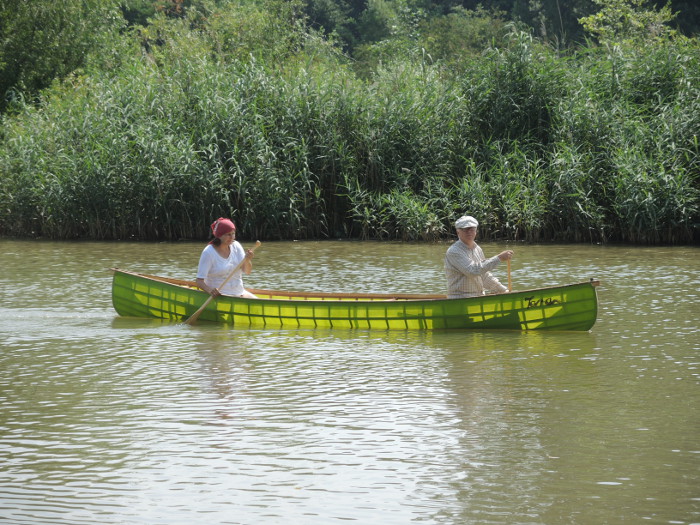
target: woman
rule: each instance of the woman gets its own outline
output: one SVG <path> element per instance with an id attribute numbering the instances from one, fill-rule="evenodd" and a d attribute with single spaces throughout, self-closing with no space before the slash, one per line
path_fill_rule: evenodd
<path id="1" fill-rule="evenodd" d="M 252 271 L 252 259 L 254 255 L 252 250 L 245 251 L 239 242 L 235 240 L 236 228 L 233 222 L 226 218 L 220 218 L 210 225 L 214 239 L 203 249 L 200 259 L 197 273 L 196 284 L 204 291 L 215 297 L 222 295 L 228 295 L 246 298 L 256 298 L 256 296 L 244 289 L 242 277 L 244 271 L 248 276 Z M 233 270 L 242 262 L 242 266 L 220 290 L 222 284 Z"/>

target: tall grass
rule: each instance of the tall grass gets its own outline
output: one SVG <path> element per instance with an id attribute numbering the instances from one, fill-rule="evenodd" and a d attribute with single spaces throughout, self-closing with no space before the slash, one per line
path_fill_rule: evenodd
<path id="1" fill-rule="evenodd" d="M 383 65 L 368 82 L 357 78 L 346 64 L 313 35 L 295 39 L 275 56 L 241 56 L 229 39 L 183 28 L 163 32 L 157 50 L 125 61 L 118 71 L 78 76 L 46 93 L 44 105 L 4 117 L 0 141 L 0 234 L 57 238 L 156 239 L 206 238 L 210 221 L 221 215 L 232 216 L 244 237 L 268 239 L 347 237 L 432 241 L 452 234 L 452 221 L 467 212 L 482 222 L 482 237 L 542 241 L 680 243 L 697 242 L 700 207 L 700 87 L 697 43 L 667 45 L 664 49 L 596 50 L 561 59 L 523 34 L 514 34 L 510 44 L 462 66 L 457 75 L 425 60 L 402 59 Z"/>

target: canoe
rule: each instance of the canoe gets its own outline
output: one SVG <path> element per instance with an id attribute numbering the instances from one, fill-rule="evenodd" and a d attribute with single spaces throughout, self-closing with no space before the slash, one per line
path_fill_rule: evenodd
<path id="1" fill-rule="evenodd" d="M 257 299 L 222 296 L 212 301 L 198 318 L 198 322 L 210 322 L 243 327 L 288 328 L 338 328 L 415 330 L 470 329 L 588 331 L 595 324 L 597 312 L 596 280 L 587 282 L 460 299 L 447 299 L 445 295 L 397 294 L 311 293 L 250 289 Z M 137 273 L 113 268 L 112 299 L 115 310 L 120 316 L 157 318 L 175 321 L 186 321 L 210 297 L 190 281 Z"/>

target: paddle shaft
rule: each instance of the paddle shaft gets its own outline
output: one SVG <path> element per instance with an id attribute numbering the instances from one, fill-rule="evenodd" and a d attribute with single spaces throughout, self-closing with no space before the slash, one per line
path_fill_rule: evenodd
<path id="1" fill-rule="evenodd" d="M 199 317 L 209 304 L 215 297 L 210 295 L 201 307 L 191 316 L 184 322 L 187 324 L 193 324 Z M 245 256 L 244 258 L 229 274 L 217 290 L 224 287 L 225 285 L 233 276 L 239 269 L 241 269 L 246 260 Z M 255 246 L 251 250 L 252 253 L 261 245 L 261 241 L 256 241 Z"/>
<path id="2" fill-rule="evenodd" d="M 507 261 L 507 269 L 508 287 L 508 291 L 511 292 L 512 290 L 511 270 L 511 261 L 509 258 Z"/>

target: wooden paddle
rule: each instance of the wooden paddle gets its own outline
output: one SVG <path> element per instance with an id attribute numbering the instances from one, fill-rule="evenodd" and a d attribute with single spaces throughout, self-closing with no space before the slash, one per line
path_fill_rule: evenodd
<path id="1" fill-rule="evenodd" d="M 507 261 L 507 269 L 508 287 L 508 291 L 511 292 L 512 290 L 511 270 L 511 261 L 509 258 Z"/>
<path id="2" fill-rule="evenodd" d="M 184 322 L 190 325 L 194 323 L 199 317 L 209 304 L 214 298 L 211 294 L 201 307 Z M 244 259 L 235 267 L 221 284 L 219 288 L 222 288 L 244 264 L 246 260 L 245 256 Z M 250 250 L 253 252 L 261 245 L 261 241 L 256 241 L 255 246 Z"/>

